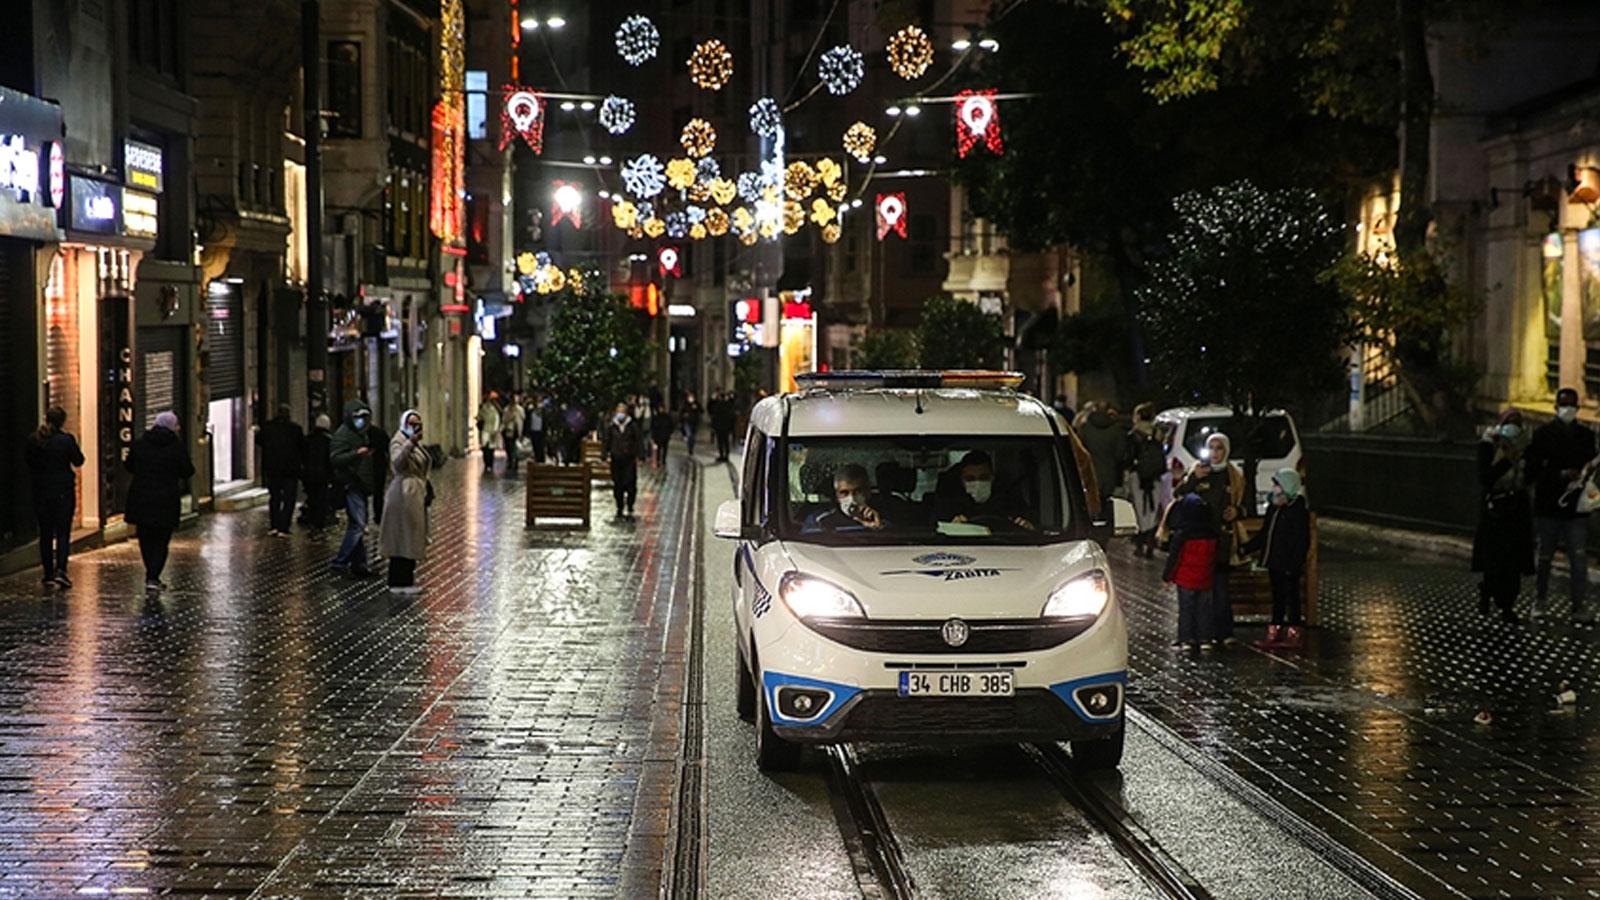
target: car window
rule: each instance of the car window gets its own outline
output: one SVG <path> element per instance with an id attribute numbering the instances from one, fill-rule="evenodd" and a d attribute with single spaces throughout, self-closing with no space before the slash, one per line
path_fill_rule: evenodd
<path id="1" fill-rule="evenodd" d="M 1030 543 L 1063 538 L 1072 522 L 1064 472 L 1056 441 L 1049 438 L 1000 438 L 987 436 L 789 437 L 773 464 L 782 470 L 779 528 L 787 539 L 825 543 L 858 544 L 977 543 Z"/>
<path id="2" fill-rule="evenodd" d="M 1185 449 L 1196 458 L 1204 458 L 1207 439 L 1213 434 L 1220 432 L 1228 436 L 1231 447 L 1231 456 L 1236 459 L 1243 458 L 1249 450 L 1256 459 L 1277 459 L 1289 456 L 1295 445 L 1295 436 L 1288 417 L 1283 415 L 1270 415 L 1263 418 L 1247 447 L 1244 439 L 1251 426 L 1249 418 L 1236 419 L 1231 416 L 1195 416 L 1188 419 L 1183 442 Z"/>

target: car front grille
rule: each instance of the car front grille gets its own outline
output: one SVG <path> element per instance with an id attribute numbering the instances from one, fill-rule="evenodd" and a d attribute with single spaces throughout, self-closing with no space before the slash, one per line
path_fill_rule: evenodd
<path id="1" fill-rule="evenodd" d="M 1096 621 L 1091 616 L 1067 619 L 990 619 L 964 620 L 969 636 L 961 646 L 950 646 L 942 635 L 946 620 L 807 619 L 806 624 L 821 635 L 851 648 L 872 652 L 914 654 L 989 654 L 1034 651 L 1058 646 L 1086 631 Z"/>

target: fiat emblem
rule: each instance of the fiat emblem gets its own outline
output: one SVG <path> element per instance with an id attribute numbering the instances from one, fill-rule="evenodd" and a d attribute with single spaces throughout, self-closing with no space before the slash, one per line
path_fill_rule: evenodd
<path id="1" fill-rule="evenodd" d="M 963 646 L 967 641 L 970 635 L 969 625 L 959 618 L 951 618 L 944 623 L 941 629 L 941 635 L 946 644 L 953 648 Z"/>

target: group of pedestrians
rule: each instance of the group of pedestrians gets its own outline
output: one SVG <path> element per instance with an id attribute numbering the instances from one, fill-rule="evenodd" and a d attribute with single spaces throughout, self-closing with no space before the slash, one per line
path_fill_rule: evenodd
<path id="1" fill-rule="evenodd" d="M 479 406 L 476 419 L 479 443 L 486 472 L 493 474 L 497 448 L 506 455 L 506 474 L 515 474 L 522 459 L 527 458 L 541 464 L 547 461 L 547 450 L 545 424 L 552 411 L 548 400 L 534 395 L 514 391 L 503 399 L 498 391 L 491 391 Z"/>
<path id="2" fill-rule="evenodd" d="M 341 487 L 346 519 L 345 533 L 331 567 L 335 573 L 360 578 L 372 576 L 365 539 L 370 503 L 378 500 L 379 554 L 387 559 L 387 579 L 390 590 L 400 595 L 421 591 L 416 584 L 416 567 L 425 554 L 429 530 L 429 509 L 434 495 L 429 476 L 436 462 L 423 443 L 424 423 L 418 410 L 407 410 L 401 415 L 399 428 L 392 436 L 373 422 L 370 407 L 361 399 L 346 403 L 342 424 L 331 438 L 330 460 L 335 479 Z"/>

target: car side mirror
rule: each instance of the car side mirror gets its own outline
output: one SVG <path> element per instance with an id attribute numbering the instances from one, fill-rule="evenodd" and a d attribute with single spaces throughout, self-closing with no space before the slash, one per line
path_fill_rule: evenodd
<path id="1" fill-rule="evenodd" d="M 1125 498 L 1111 498 L 1113 534 L 1119 537 L 1132 536 L 1139 532 L 1136 512 L 1132 503 Z"/>
<path id="2" fill-rule="evenodd" d="M 713 532 L 717 538 L 738 539 L 743 537 L 740 502 L 736 500 L 727 500 L 720 503 L 715 513 Z"/>

